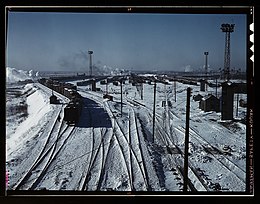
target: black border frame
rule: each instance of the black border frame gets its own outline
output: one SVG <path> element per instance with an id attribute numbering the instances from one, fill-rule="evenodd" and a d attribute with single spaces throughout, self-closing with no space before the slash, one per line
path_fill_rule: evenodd
<path id="1" fill-rule="evenodd" d="M 247 180 L 246 192 L 236 192 L 232 193 L 224 192 L 198 192 L 194 193 L 188 192 L 188 194 L 167 192 L 90 192 L 86 193 L 71 191 L 15 191 L 5 191 L 5 174 L 0 174 L 0 195 L 6 197 L 27 198 L 31 196 L 34 198 L 44 197 L 43 199 L 50 197 L 55 199 L 64 198 L 69 202 L 68 196 L 76 199 L 81 198 L 90 198 L 98 199 L 116 197 L 123 202 L 123 197 L 138 197 L 155 199 L 156 198 L 162 198 L 167 199 L 171 197 L 178 198 L 188 196 L 195 198 L 203 196 L 202 197 L 226 198 L 234 198 L 241 199 L 254 196 L 255 189 L 254 170 L 255 155 L 254 151 L 255 147 L 255 125 L 254 121 L 255 115 L 255 82 L 254 63 L 250 59 L 253 54 L 250 48 L 253 44 L 250 40 L 250 35 L 254 33 L 249 28 L 249 26 L 254 20 L 253 4 L 249 5 L 236 5 L 240 2 L 237 0 L 235 5 L 228 2 L 218 2 L 218 4 L 222 3 L 221 7 L 213 3 L 206 6 L 199 2 L 195 5 L 187 4 L 186 0 L 173 5 L 156 1 L 153 5 L 143 5 L 132 3 L 123 2 L 111 3 L 106 2 L 104 3 L 91 3 L 91 0 L 89 3 L 61 1 L 50 1 L 48 0 L 40 3 L 27 1 L 25 2 L 8 2 L 2 9 L 1 15 L 4 17 L 4 38 L 1 38 L 6 42 L 7 35 L 6 28 L 8 22 L 7 11 L 44 12 L 83 12 L 106 13 L 165 13 L 212 14 L 246 14 L 248 27 L 247 34 L 247 83 L 248 97 L 247 120 L 247 175 L 246 182 Z M 4 165 L 0 167 L 0 172 L 5 172 L 5 137 L 1 137 L 1 151 L 0 162 L 4 164 Z M 5 62 L 5 55 L 2 55 L 3 59 L 2 63 Z M 0 47 L 5 51 L 6 45 Z M 5 63 L 1 66 L 5 68 Z"/>

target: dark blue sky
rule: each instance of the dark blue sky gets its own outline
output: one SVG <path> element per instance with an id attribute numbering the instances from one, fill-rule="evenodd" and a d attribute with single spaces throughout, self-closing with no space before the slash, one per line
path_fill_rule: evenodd
<path id="1" fill-rule="evenodd" d="M 88 71 L 89 64 L 87 50 L 93 50 L 93 64 L 102 67 L 105 65 L 115 68 L 121 68 L 139 70 L 174 70 L 184 71 L 185 67 L 195 70 L 202 69 L 205 63 L 204 51 L 209 51 L 208 62 L 210 69 L 216 70 L 223 67 L 224 61 L 224 55 L 225 35 L 220 28 L 222 23 L 235 23 L 235 32 L 231 34 L 231 68 L 241 69 L 246 70 L 246 45 L 247 41 L 246 34 L 247 28 L 245 14 L 207 14 L 138 14 L 88 13 L 74 13 L 22 12 L 8 12 L 7 47 L 7 66 L 27 70 L 63 70 Z"/>

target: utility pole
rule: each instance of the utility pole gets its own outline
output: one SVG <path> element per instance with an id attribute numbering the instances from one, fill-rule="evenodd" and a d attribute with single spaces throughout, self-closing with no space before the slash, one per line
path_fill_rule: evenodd
<path id="1" fill-rule="evenodd" d="M 176 78 L 174 81 L 174 90 L 175 102 L 177 101 L 176 98 L 177 100 L 176 95 Z"/>
<path id="2" fill-rule="evenodd" d="M 205 86 L 207 92 L 207 84 L 208 70 L 208 56 L 209 52 L 204 52 L 205 58 L 205 77 L 206 85 L 205 83 L 206 88 Z"/>
<path id="3" fill-rule="evenodd" d="M 108 94 L 108 80 L 106 78 L 106 94 Z"/>
<path id="4" fill-rule="evenodd" d="M 122 96 L 122 89 L 123 79 L 120 80 L 121 91 L 121 118 L 123 114 L 122 111 L 123 102 L 122 101 L 123 101 Z"/>
<path id="5" fill-rule="evenodd" d="M 153 131 L 152 135 L 153 141 L 154 143 L 154 139 L 155 127 L 155 115 L 156 101 L 156 80 L 154 83 L 154 97 L 153 112 Z"/>
<path id="6" fill-rule="evenodd" d="M 236 117 L 238 117 L 238 113 L 239 103 L 239 93 L 237 93 L 237 102 L 236 107 L 237 105 L 236 112 Z"/>
<path id="7" fill-rule="evenodd" d="M 52 79 L 52 86 L 51 91 L 52 89 L 52 95 L 54 95 L 53 90 L 53 84 L 54 84 Z"/>
<path id="8" fill-rule="evenodd" d="M 143 100 L 143 82 L 141 82 L 141 100 Z"/>
<path id="9" fill-rule="evenodd" d="M 186 121 L 185 138 L 185 145 L 184 162 L 184 182 L 183 191 L 186 192 L 187 192 L 188 180 L 189 180 L 188 175 L 188 158 L 189 140 L 189 127 L 190 109 L 190 101 L 191 89 L 189 86 L 187 89 L 187 95 L 186 112 Z"/>
<path id="10" fill-rule="evenodd" d="M 216 99 L 218 97 L 217 88 L 218 90 L 218 86 L 217 77 L 216 79 L 216 86 L 215 84 L 216 88 L 215 91 L 216 95 Z"/>

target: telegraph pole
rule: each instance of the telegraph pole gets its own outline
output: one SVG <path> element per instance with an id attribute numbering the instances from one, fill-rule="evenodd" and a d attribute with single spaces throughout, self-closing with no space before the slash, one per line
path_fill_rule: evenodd
<path id="1" fill-rule="evenodd" d="M 141 100 L 143 100 L 143 82 L 141 82 Z"/>
<path id="2" fill-rule="evenodd" d="M 108 80 L 106 78 L 106 94 L 108 94 Z"/>
<path id="3" fill-rule="evenodd" d="M 176 98 L 177 100 L 176 95 L 176 78 L 174 81 L 174 90 L 175 102 L 177 101 Z"/>
<path id="4" fill-rule="evenodd" d="M 186 122 L 185 139 L 185 145 L 184 162 L 184 182 L 183 191 L 186 192 L 187 192 L 188 180 L 188 157 L 189 141 L 189 126 L 190 110 L 190 101 L 191 89 L 189 86 L 187 89 L 187 95 L 186 112 Z"/>
<path id="5" fill-rule="evenodd" d="M 204 52 L 205 58 L 205 81 L 207 82 L 208 71 L 208 56 L 209 52 Z M 207 83 L 206 83 L 205 87 L 206 85 L 206 92 L 207 90 Z"/>
<path id="6" fill-rule="evenodd" d="M 237 93 L 237 102 L 236 107 L 237 105 L 236 110 L 236 117 L 238 117 L 238 113 L 239 103 L 239 93 Z"/>
<path id="7" fill-rule="evenodd" d="M 123 80 L 121 79 L 120 81 L 121 93 L 121 118 L 123 114 L 122 111 L 123 102 L 122 101 L 123 101 L 122 96 L 122 88 Z"/>
<path id="8" fill-rule="evenodd" d="M 216 80 L 216 90 L 215 88 L 216 97 L 218 97 L 217 88 L 218 90 L 218 86 L 217 77 Z"/>
<path id="9" fill-rule="evenodd" d="M 54 84 L 52 79 L 52 86 L 51 91 L 52 89 L 52 95 L 54 95 L 53 90 L 53 84 Z"/>

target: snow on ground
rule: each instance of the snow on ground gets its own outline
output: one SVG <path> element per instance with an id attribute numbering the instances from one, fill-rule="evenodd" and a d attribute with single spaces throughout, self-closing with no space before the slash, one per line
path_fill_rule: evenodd
<path id="1" fill-rule="evenodd" d="M 50 105 L 47 103 L 50 102 L 46 100 L 43 95 L 40 91 L 36 91 L 36 88 L 32 85 L 34 84 L 29 84 L 24 86 L 25 91 L 26 90 L 30 90 L 30 95 L 26 97 L 27 111 L 28 116 L 27 117 L 16 129 L 12 137 L 8 134 L 7 135 L 8 142 L 7 143 L 7 151 L 14 152 L 16 151 L 17 146 L 18 146 L 22 145 L 24 141 L 29 139 L 30 135 L 28 132 L 28 127 L 34 127 L 38 125 L 38 123 L 43 116 L 50 111 Z"/>
<path id="2" fill-rule="evenodd" d="M 245 175 L 246 164 L 245 160 L 246 154 L 246 129 L 245 125 L 239 122 L 235 122 L 221 121 L 221 114 L 213 111 L 205 112 L 199 109 L 199 103 L 194 101 L 191 97 L 190 129 L 190 154 L 191 152 L 190 162 L 194 164 L 194 168 L 200 170 L 203 175 L 205 170 L 208 174 L 205 178 L 208 182 L 209 189 L 214 189 L 216 185 L 220 184 L 224 190 L 228 190 L 241 191 L 245 190 Z M 176 90 L 177 98 L 176 102 L 174 101 L 173 84 L 167 85 L 158 83 L 157 88 L 156 107 L 158 126 L 157 124 L 154 141 L 160 146 L 155 146 L 151 143 L 152 139 L 152 121 L 153 93 L 154 85 L 144 84 L 143 100 L 137 88 L 131 85 L 126 83 L 123 90 L 124 97 L 134 100 L 146 105 L 146 108 L 139 107 L 135 109 L 143 126 L 145 126 L 145 137 L 148 142 L 148 147 L 150 147 L 150 151 L 155 163 L 156 161 L 155 152 L 173 144 L 178 145 L 181 150 L 184 151 L 185 126 L 186 110 L 186 89 L 191 85 L 185 85 L 178 82 Z M 120 102 L 120 86 L 109 85 L 108 89 L 108 93 L 114 96 L 116 102 Z M 199 91 L 199 86 L 192 86 L 192 96 L 198 94 L 205 96 L 207 93 Z M 173 180 L 168 178 L 171 167 L 165 168 L 161 170 L 167 172 L 164 176 L 165 182 L 169 186 L 168 182 Z M 168 99 L 173 103 L 172 108 L 166 107 L 162 107 L 162 101 Z M 219 151 L 215 155 L 205 152 L 205 148 L 215 148 Z M 162 163 L 169 160 L 169 155 L 161 153 L 160 158 Z M 208 87 L 208 93 L 215 93 L 215 88 Z M 224 175 L 220 172 L 226 172 L 228 176 L 225 179 L 218 175 Z M 243 113 L 247 109 L 239 107 L 239 114 Z M 106 90 L 105 85 L 99 85 L 102 90 Z M 233 169 L 236 173 L 233 175 L 229 169 Z M 221 95 L 221 87 L 216 91 Z M 238 183 L 232 181 L 238 177 Z M 224 157 L 223 154 L 230 154 L 230 156 Z M 201 191 L 206 189 L 201 186 Z M 120 108 L 116 111 L 120 114 Z M 228 153 L 222 153 L 227 149 Z M 220 167 L 219 171 L 215 170 Z M 166 166 L 170 164 L 162 164 Z M 174 190 L 178 189 L 175 186 Z"/>
<path id="3" fill-rule="evenodd" d="M 183 185 L 182 171 L 185 133 L 186 103 L 187 86 L 192 88 L 192 96 L 199 93 L 205 97 L 206 93 L 199 90 L 199 86 L 177 83 L 175 94 L 173 82 L 168 85 L 157 83 L 156 96 L 156 107 L 155 134 L 153 138 L 153 108 L 154 86 L 149 84 L 143 84 L 143 96 L 139 88 L 126 81 L 123 87 L 123 102 L 121 115 L 120 86 L 116 86 L 111 83 L 108 87 L 108 93 L 114 97 L 113 101 L 103 100 L 103 94 L 106 90 L 106 85 L 101 85 L 98 81 L 97 86 L 101 88 L 100 92 L 89 91 L 88 86 L 81 86 L 77 88 L 84 99 L 84 104 L 80 121 L 75 127 L 67 126 L 62 122 L 55 120 L 59 114 L 63 117 L 62 106 L 49 104 L 49 97 L 51 93 L 48 89 L 32 83 L 22 87 L 15 87 L 27 94 L 20 94 L 17 103 L 23 98 L 27 105 L 27 115 L 20 124 L 13 120 L 9 120 L 12 116 L 7 113 L 7 133 L 6 137 L 7 167 L 10 173 L 10 184 L 7 189 L 14 189 L 18 186 L 22 189 L 27 189 L 29 185 L 35 189 L 47 188 L 47 190 L 124 191 L 169 191 L 178 192 L 182 191 Z M 230 191 L 241 192 L 245 191 L 246 161 L 246 127 L 242 122 L 221 121 L 221 114 L 213 111 L 205 112 L 199 109 L 199 103 L 191 98 L 189 158 L 189 177 L 194 188 L 200 191 Z M 30 169 L 41 152 L 46 156 L 35 166 L 31 174 L 26 176 L 26 172 Z M 238 118 L 246 112 L 245 108 L 238 107 Z M 172 106 L 162 106 L 165 100 L 171 101 Z M 25 177 L 28 184 L 17 185 Z M 208 92 L 215 93 L 216 89 L 209 87 Z M 221 94 L 221 88 L 217 88 L 218 94 Z M 52 126 L 54 131 L 49 135 Z M 46 149 L 41 151 L 46 143 Z M 11 107 L 17 102 L 13 101 Z"/>

